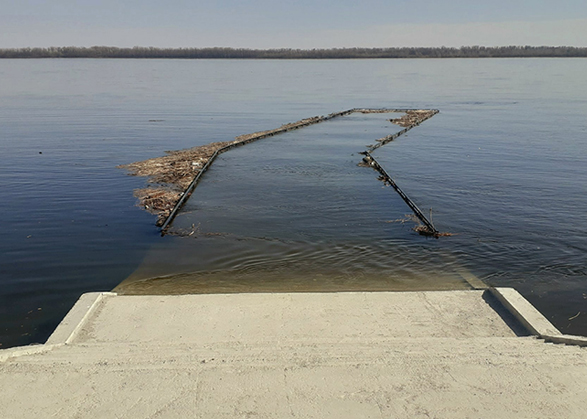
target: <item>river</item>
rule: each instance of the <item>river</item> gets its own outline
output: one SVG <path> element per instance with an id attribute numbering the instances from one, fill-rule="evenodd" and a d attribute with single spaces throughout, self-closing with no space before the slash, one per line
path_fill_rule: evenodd
<path id="1" fill-rule="evenodd" d="M 0 60 L 0 127 L 2 212 L 5 218 L 0 246 L 0 343 L 2 348 L 44 341 L 82 292 L 118 289 L 136 293 L 163 292 L 200 292 L 452 289 L 467 287 L 464 278 L 474 276 L 492 286 L 513 286 L 538 307 L 562 332 L 587 335 L 587 199 L 587 102 L 586 59 L 535 59 L 295 60 L 126 60 L 90 59 Z M 288 122 L 356 107 L 385 108 L 435 108 L 441 112 L 373 154 L 401 187 L 433 219 L 437 229 L 454 235 L 435 239 L 419 236 L 406 216 L 410 211 L 392 189 L 377 181 L 375 171 L 357 165 L 365 145 L 398 129 L 381 114 L 355 114 L 266 139 L 225 153 L 213 165 L 173 225 L 175 229 L 195 229 L 192 237 L 160 236 L 153 216 L 136 207 L 132 189 L 145 186 L 146 179 L 130 176 L 115 166 L 160 155 L 166 151 L 232 139 L 238 135 L 274 128 Z"/>

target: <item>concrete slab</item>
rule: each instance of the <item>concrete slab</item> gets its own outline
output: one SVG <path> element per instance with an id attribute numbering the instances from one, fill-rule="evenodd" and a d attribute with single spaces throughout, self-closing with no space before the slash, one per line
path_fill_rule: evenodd
<path id="1" fill-rule="evenodd" d="M 307 339 L 319 340 L 332 339 L 339 341 L 359 337 L 435 337 L 516 336 L 501 318 L 483 299 L 483 291 L 449 291 L 451 292 L 311 293 L 190 295 L 178 296 L 105 296 L 95 312 L 79 332 L 75 342 L 177 342 L 196 341 L 202 343 L 221 341 L 257 342 L 261 340 L 279 341 Z"/>
<path id="2" fill-rule="evenodd" d="M 77 331 L 67 344 L 54 345 L 43 353 L 13 356 L 0 363 L 0 418 L 92 417 L 151 418 L 231 418 L 235 417 L 296 418 L 498 418 L 584 418 L 584 403 L 587 392 L 587 348 L 549 343 L 532 336 L 518 337 L 505 323 L 482 291 L 446 292 L 200 295 L 180 296 L 129 296 L 103 295 L 88 316 L 79 316 Z"/>

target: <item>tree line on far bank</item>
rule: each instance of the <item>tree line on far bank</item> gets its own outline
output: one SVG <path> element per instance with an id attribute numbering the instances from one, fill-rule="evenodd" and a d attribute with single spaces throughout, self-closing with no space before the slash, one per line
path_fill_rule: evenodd
<path id="1" fill-rule="evenodd" d="M 322 49 L 251 49 L 216 47 L 208 48 L 166 48 L 144 47 L 123 48 L 104 46 L 95 46 L 91 47 L 64 47 L 0 49 L 0 58 L 165 58 L 188 59 L 346 59 L 375 58 L 496 58 L 519 57 L 587 57 L 587 48 L 582 47 L 552 46 L 508 46 L 498 47 L 466 46 L 458 48 L 448 47 L 412 47 L 390 48 L 344 48 Z"/>

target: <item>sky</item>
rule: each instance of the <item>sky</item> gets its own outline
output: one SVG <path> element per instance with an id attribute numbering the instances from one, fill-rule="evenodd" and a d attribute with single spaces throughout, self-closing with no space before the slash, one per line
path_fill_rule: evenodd
<path id="1" fill-rule="evenodd" d="M 540 0 L 450 0 L 311 0 L 52 0 L 0 0 L 0 48 L 103 45 L 123 47 L 141 46 L 172 47 L 296 48 L 438 46 L 458 47 L 466 45 L 500 46 L 505 45 L 543 45 L 587 47 L 587 0 L 544 1 Z"/>

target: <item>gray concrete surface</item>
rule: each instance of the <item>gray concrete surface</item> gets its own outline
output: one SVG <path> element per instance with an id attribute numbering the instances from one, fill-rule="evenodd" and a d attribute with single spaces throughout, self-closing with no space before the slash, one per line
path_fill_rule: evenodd
<path id="1" fill-rule="evenodd" d="M 584 418 L 587 398 L 587 348 L 550 343 L 532 336 L 518 337 L 500 315 L 506 316 L 484 291 L 456 291 L 448 292 L 190 295 L 180 296 L 118 296 L 111 294 L 86 297 L 55 332 L 44 351 L 0 350 L 0 418 L 240 418 L 255 417 L 272 418 Z"/>

